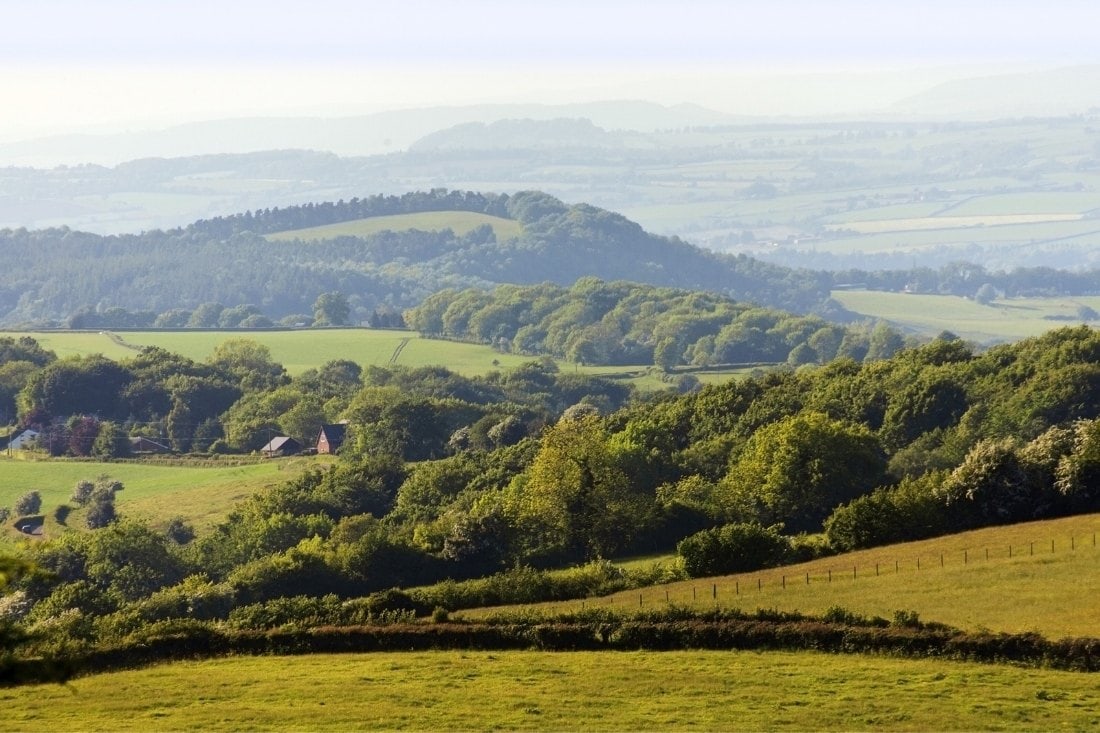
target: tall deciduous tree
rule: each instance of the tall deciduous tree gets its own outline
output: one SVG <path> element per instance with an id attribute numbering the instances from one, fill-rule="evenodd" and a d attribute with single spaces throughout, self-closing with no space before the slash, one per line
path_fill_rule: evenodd
<path id="1" fill-rule="evenodd" d="M 351 311 L 347 296 L 342 293 L 335 291 L 320 294 L 313 304 L 314 318 L 314 326 L 339 326 L 347 324 Z"/>
<path id="2" fill-rule="evenodd" d="M 521 522 L 535 532 L 539 546 L 536 550 L 592 557 L 605 556 L 622 548 L 643 529 L 647 519 L 649 504 L 644 497 L 633 490 L 617 455 L 610 447 L 606 430 L 598 416 L 587 414 L 574 419 L 562 419 L 543 436 L 541 448 L 530 468 L 513 486 L 512 510 Z"/>
<path id="3" fill-rule="evenodd" d="M 886 460 L 877 439 L 865 428 L 839 422 L 819 413 L 807 413 L 786 418 L 761 428 L 752 435 L 720 484 L 719 496 L 731 518 L 765 524 L 784 523 L 789 532 L 817 531 L 834 508 L 868 492 L 885 482 Z"/>

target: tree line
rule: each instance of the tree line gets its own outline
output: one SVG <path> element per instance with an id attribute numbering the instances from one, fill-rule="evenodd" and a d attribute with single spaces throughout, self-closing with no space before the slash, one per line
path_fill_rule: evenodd
<path id="1" fill-rule="evenodd" d="M 823 364 L 839 357 L 857 360 L 888 358 L 905 343 L 902 335 L 883 324 L 842 327 L 817 316 L 802 316 L 740 302 L 713 293 L 665 288 L 626 282 L 606 282 L 587 276 L 567 288 L 548 283 L 532 286 L 504 285 L 487 292 L 483 289 L 443 290 L 404 314 L 408 326 L 428 336 L 490 344 L 503 351 L 531 355 L 544 354 L 576 363 L 605 365 L 652 364 L 667 370 L 684 365 L 700 367 L 722 364 Z"/>

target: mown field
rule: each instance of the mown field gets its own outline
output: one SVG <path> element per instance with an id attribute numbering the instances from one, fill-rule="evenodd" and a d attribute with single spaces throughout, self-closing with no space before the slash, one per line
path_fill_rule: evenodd
<path id="1" fill-rule="evenodd" d="M 180 516 L 200 531 L 223 519 L 236 504 L 251 494 L 284 481 L 310 466 L 330 460 L 324 457 L 271 460 L 248 464 L 227 458 L 223 466 L 171 465 L 142 462 L 124 462 L 104 463 L 88 461 L 60 460 L 38 461 L 0 456 L 0 506 L 11 508 L 19 497 L 31 490 L 40 491 L 47 537 L 71 528 L 83 528 L 83 514 L 74 505 L 63 526 L 55 518 L 57 506 L 68 504 L 74 487 L 81 480 L 93 481 L 104 475 L 121 482 L 125 488 L 116 495 L 116 505 L 121 516 L 145 520 L 156 526 L 164 526 L 172 517 Z M 0 534 L 0 542 L 16 541 L 22 537 L 8 521 Z"/>
<path id="2" fill-rule="evenodd" d="M 172 664 L 77 679 L 65 685 L 39 685 L 0 690 L 4 730 L 580 730 L 1087 730 L 1100 725 L 1100 691 L 1094 675 L 942 661 L 830 655 L 819 653 L 687 652 L 651 653 L 426 652 L 364 655 L 238 658 Z"/>
<path id="3" fill-rule="evenodd" d="M 547 612 L 597 606 L 629 610 L 661 607 L 670 603 L 688 607 L 756 609 L 765 607 L 820 615 L 835 605 L 863 615 L 892 619 L 896 611 L 916 612 L 922 620 L 938 621 L 969 631 L 1037 632 L 1054 639 L 1070 636 L 1100 637 L 1100 598 L 1091 590 L 1100 586 L 1100 515 L 1096 514 L 984 529 L 924 541 L 886 546 L 759 572 L 678 582 L 578 601 L 532 605 Z M 493 612 L 494 608 L 462 612 L 463 616 L 480 617 Z"/>
<path id="4" fill-rule="evenodd" d="M 831 295 L 849 310 L 873 318 L 884 319 L 904 329 L 931 337 L 946 330 L 962 338 L 984 344 L 1012 341 L 1038 335 L 1053 329 L 1082 323 L 1076 313 L 1081 305 L 1100 311 L 1100 296 L 1053 298 L 998 299 L 989 305 L 981 305 L 970 299 L 947 295 L 931 295 L 859 290 L 836 290 Z"/>
<path id="5" fill-rule="evenodd" d="M 409 230 L 436 231 L 450 229 L 457 235 L 461 236 L 483 225 L 491 226 L 498 241 L 518 237 L 522 232 L 522 225 L 517 221 L 475 212 L 455 211 L 440 211 L 374 217 L 322 226 L 269 234 L 266 238 L 273 241 L 288 241 L 292 240 L 315 241 L 345 236 L 367 236 L 389 230 L 396 232 Z"/>

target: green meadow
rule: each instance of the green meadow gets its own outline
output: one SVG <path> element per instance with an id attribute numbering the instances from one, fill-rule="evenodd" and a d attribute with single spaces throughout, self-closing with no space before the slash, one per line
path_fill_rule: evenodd
<path id="1" fill-rule="evenodd" d="M 292 240 L 315 241 L 346 236 L 363 237 L 386 231 L 398 232 L 411 230 L 436 231 L 450 229 L 457 235 L 461 236 L 483 225 L 491 226 L 498 241 L 518 237 L 522 232 L 522 225 L 517 221 L 475 212 L 457 211 L 438 211 L 373 217 L 328 225 L 269 234 L 266 238 L 273 241 L 288 241 Z"/>
<path id="2" fill-rule="evenodd" d="M 282 482 L 311 466 L 327 460 L 323 457 L 271 460 L 249 463 L 224 458 L 225 465 L 196 465 L 143 462 L 98 462 L 56 459 L 39 461 L 7 456 L 0 457 L 0 506 L 11 508 L 18 497 L 34 489 L 41 493 L 46 537 L 84 526 L 82 512 L 74 506 L 62 525 L 55 516 L 57 507 L 69 504 L 73 488 L 81 480 L 93 481 L 104 475 L 121 482 L 125 488 L 115 496 L 120 515 L 146 520 L 155 526 L 165 526 L 172 517 L 181 516 L 200 531 L 223 519 L 238 502 L 256 492 Z M 0 535 L 0 541 L 14 541 L 21 537 L 8 521 Z"/>
<path id="3" fill-rule="evenodd" d="M 633 610 L 675 605 L 702 608 L 777 609 L 819 615 L 836 606 L 864 615 L 891 619 L 896 611 L 916 612 L 922 620 L 942 622 L 968 631 L 1023 632 L 1036 631 L 1049 638 L 1100 636 L 1100 598 L 1091 590 L 1100 586 L 1100 513 L 1030 523 L 982 529 L 934 539 L 875 548 L 764 571 L 682 581 L 578 601 L 541 604 L 526 607 L 551 613 L 594 606 Z M 502 609 L 481 609 L 460 614 L 475 619 Z M 675 559 L 667 557 L 647 561 L 670 563 Z"/>
<path id="4" fill-rule="evenodd" d="M 1038 335 L 1053 329 L 1081 323 L 1076 310 L 1082 305 L 1100 311 L 1100 296 L 1049 298 L 998 299 L 989 305 L 982 305 L 970 299 L 947 295 L 933 295 L 861 290 L 837 290 L 831 295 L 848 310 L 873 318 L 881 318 L 912 332 L 932 336 L 946 330 L 962 338 L 984 344 L 1017 340 Z"/>
<path id="5" fill-rule="evenodd" d="M 146 731 L 151 730 L 594 730 L 1087 730 L 1100 726 L 1100 690 L 1093 675 L 935 660 L 831 655 L 820 653 L 690 651 L 653 653 L 565 652 L 439 652 L 229 658 L 171 664 L 80 678 L 63 685 L 38 685 L 0 690 L 4 730 Z"/>
<path id="6" fill-rule="evenodd" d="M 13 337 L 28 335 L 60 356 L 100 354 L 115 360 L 129 358 L 145 346 L 156 346 L 198 361 L 208 360 L 218 345 L 229 339 L 248 339 L 267 345 L 275 361 L 283 365 L 293 377 L 335 359 L 347 359 L 364 366 L 444 366 L 457 373 L 472 376 L 514 368 L 530 361 L 536 357 L 499 352 L 486 345 L 424 338 L 412 331 L 349 328 L 339 329 L 262 330 L 246 331 L 144 331 L 92 332 L 55 331 L 39 332 L 0 332 Z M 644 390 L 656 390 L 669 387 L 670 383 L 662 380 L 662 375 L 647 365 L 610 366 L 585 366 L 560 362 L 561 370 L 607 376 L 632 383 Z M 752 368 L 731 367 L 691 371 L 703 383 L 713 383 L 748 374 Z"/>
<path id="7" fill-rule="evenodd" d="M 261 330 L 249 331 L 142 331 L 110 333 L 69 332 L 59 331 L 3 334 L 12 336 L 29 335 L 60 356 L 99 353 L 109 358 L 120 359 L 132 356 L 143 346 L 156 346 L 198 361 L 208 360 L 218 345 L 229 339 L 248 339 L 264 344 L 270 349 L 273 359 L 294 375 L 336 359 L 347 359 L 364 366 L 390 364 L 398 347 L 405 343 L 394 363 L 404 366 L 444 365 L 456 372 L 469 375 L 483 374 L 496 369 L 513 367 L 529 361 L 531 357 L 500 353 L 488 346 L 422 338 L 409 330 L 342 329 Z"/>

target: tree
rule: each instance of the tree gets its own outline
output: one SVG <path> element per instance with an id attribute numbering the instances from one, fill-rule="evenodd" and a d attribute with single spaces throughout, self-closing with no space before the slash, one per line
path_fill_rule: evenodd
<path id="1" fill-rule="evenodd" d="M 560 553 L 591 558 L 602 557 L 623 548 L 645 528 L 651 503 L 631 487 L 626 471 L 609 445 L 607 433 L 598 415 L 583 415 L 574 419 L 562 419 L 543 436 L 539 452 L 529 469 L 513 486 L 512 510 L 534 534 L 536 552 Z"/>
<path id="2" fill-rule="evenodd" d="M 92 482 L 85 480 L 80 480 L 75 486 L 70 500 L 81 506 L 85 506 L 90 502 L 95 486 Z"/>
<path id="3" fill-rule="evenodd" d="M 225 307 L 220 303 L 208 302 L 199 305 L 191 314 L 186 325 L 190 328 L 217 328 L 219 316 Z"/>
<path id="4" fill-rule="evenodd" d="M 69 435 L 69 451 L 72 455 L 81 457 L 91 455 L 100 430 L 100 422 L 93 417 L 88 416 L 72 417 L 67 424 L 67 428 Z"/>
<path id="5" fill-rule="evenodd" d="M 174 517 L 169 523 L 165 531 L 166 536 L 171 540 L 178 545 L 182 545 L 190 543 L 195 538 L 195 533 L 193 527 L 185 522 L 182 517 Z"/>
<path id="6" fill-rule="evenodd" d="M 114 503 L 114 493 L 98 487 L 92 494 L 85 517 L 85 523 L 89 529 L 100 529 L 107 526 L 116 520 L 117 514 Z"/>
<path id="7" fill-rule="evenodd" d="M 1036 500 L 1035 490 L 1017 452 L 1018 444 L 1011 439 L 981 441 L 970 450 L 963 462 L 942 482 L 936 493 L 952 512 L 952 520 L 958 528 L 1023 521 L 1035 518 L 1035 511 L 1041 505 Z"/>
<path id="8" fill-rule="evenodd" d="M 190 409 L 186 403 L 179 399 L 174 399 L 172 409 L 167 416 L 166 425 L 169 441 L 173 450 L 185 453 L 190 450 L 195 428 L 193 417 Z"/>
<path id="9" fill-rule="evenodd" d="M 337 291 L 321 293 L 313 304 L 314 326 L 341 326 L 347 323 L 351 311 L 347 296 Z"/>
<path id="10" fill-rule="evenodd" d="M 782 564 L 790 552 L 790 541 L 781 535 L 778 527 L 766 527 L 752 523 L 745 524 L 735 523 L 697 533 L 686 538 L 677 545 L 677 554 L 682 558 L 685 570 L 692 578 L 730 573 L 751 571 Z"/>
<path id="11" fill-rule="evenodd" d="M 974 301 L 982 305 L 990 305 L 998 296 L 997 290 L 991 283 L 985 283 L 977 290 L 974 296 Z"/>
<path id="12" fill-rule="evenodd" d="M 130 445 L 129 438 L 117 423 L 107 421 L 99 424 L 99 430 L 91 449 L 92 455 L 105 458 L 118 458 L 130 456 Z"/>
<path id="13" fill-rule="evenodd" d="M 16 516 L 28 516 L 38 514 L 41 509 L 42 503 L 42 498 L 38 490 L 32 490 L 21 496 L 15 503 L 13 508 Z"/>
<path id="14" fill-rule="evenodd" d="M 885 482 L 886 461 L 878 441 L 866 428 L 845 424 L 818 413 L 805 413 L 786 418 L 760 428 L 750 437 L 719 486 L 719 496 L 730 517 L 743 521 L 755 521 L 766 526 L 782 523 L 789 532 L 819 531 L 826 517 L 839 505 L 864 494 Z"/>
<path id="15" fill-rule="evenodd" d="M 252 339 L 234 338 L 225 341 L 215 348 L 210 360 L 211 364 L 232 374 L 238 381 L 244 391 L 257 391 L 270 389 L 285 383 L 287 379 L 286 372 L 282 365 L 272 360 L 270 348 Z"/>
<path id="16" fill-rule="evenodd" d="M 121 395 L 134 378 L 133 373 L 124 366 L 98 355 L 74 357 L 54 362 L 32 375 L 19 396 L 20 414 L 25 416 L 37 409 L 52 417 L 66 417 L 77 414 L 94 415 L 101 419 L 119 418 L 124 419 L 127 415 Z"/>

